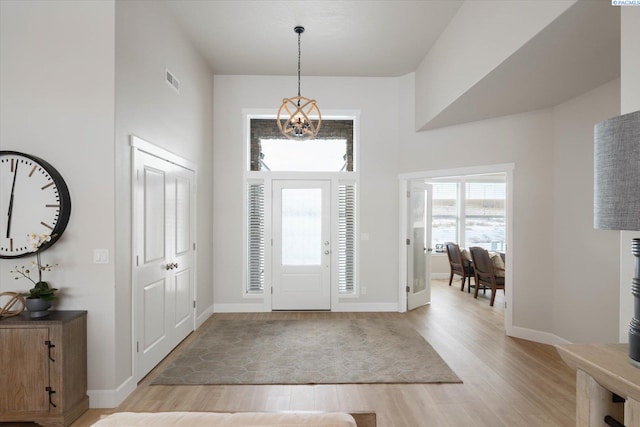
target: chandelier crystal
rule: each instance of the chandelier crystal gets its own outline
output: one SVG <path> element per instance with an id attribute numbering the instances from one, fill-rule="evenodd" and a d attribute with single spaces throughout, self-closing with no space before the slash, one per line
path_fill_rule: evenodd
<path id="1" fill-rule="evenodd" d="M 298 95 L 294 97 L 284 99 L 278 111 L 277 120 L 279 130 L 286 138 L 294 140 L 307 140 L 313 138 L 317 135 L 321 125 L 321 114 L 316 101 L 302 96 L 300 90 L 301 60 L 301 34 L 306 30 L 301 26 L 296 26 L 294 30 L 298 35 Z"/>

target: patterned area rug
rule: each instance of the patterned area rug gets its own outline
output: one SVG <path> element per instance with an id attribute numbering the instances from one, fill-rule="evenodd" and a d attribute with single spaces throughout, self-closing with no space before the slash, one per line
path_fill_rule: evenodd
<path id="1" fill-rule="evenodd" d="M 202 332 L 191 345 L 151 383 L 158 384 L 228 385 L 233 384 L 334 384 L 357 383 L 440 383 L 461 381 L 436 352 L 408 323 L 402 320 L 360 319 L 355 320 L 335 319 L 320 319 L 316 320 L 271 320 L 263 321 L 227 320 L 214 320 L 206 323 Z"/>

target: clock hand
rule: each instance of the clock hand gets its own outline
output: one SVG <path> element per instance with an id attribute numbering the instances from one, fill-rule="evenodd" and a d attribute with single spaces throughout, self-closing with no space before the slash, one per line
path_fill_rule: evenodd
<path id="1" fill-rule="evenodd" d="M 14 195 L 16 180 L 18 166 L 18 162 L 16 161 L 12 186 L 8 210 L 8 216 L 7 227 L 6 238 L 10 238 L 10 231 L 12 215 L 13 205 L 14 199 Z"/>

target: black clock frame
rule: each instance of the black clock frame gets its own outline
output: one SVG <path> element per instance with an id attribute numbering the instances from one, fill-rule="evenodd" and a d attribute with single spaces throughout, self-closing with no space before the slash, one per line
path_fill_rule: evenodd
<path id="1" fill-rule="evenodd" d="M 59 218 L 54 229 L 50 232 L 51 239 L 40 246 L 39 253 L 51 247 L 61 236 L 67 227 L 70 218 L 71 208 L 71 199 L 67 184 L 60 173 L 48 162 L 38 157 L 21 152 L 1 150 L 0 157 L 7 155 L 18 155 L 29 159 L 35 162 L 41 167 L 50 175 L 58 190 L 60 202 Z M 19 258 L 33 255 L 34 251 L 17 255 L 5 255 L 0 252 L 0 258 L 8 259 Z"/>

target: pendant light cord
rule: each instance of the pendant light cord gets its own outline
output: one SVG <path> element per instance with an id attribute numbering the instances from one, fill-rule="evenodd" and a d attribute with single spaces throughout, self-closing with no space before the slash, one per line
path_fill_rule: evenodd
<path id="1" fill-rule="evenodd" d="M 298 32 L 298 97 L 302 96 L 301 95 L 300 85 L 301 75 L 301 32 Z M 300 106 L 300 100 L 298 100 L 298 106 Z"/>

